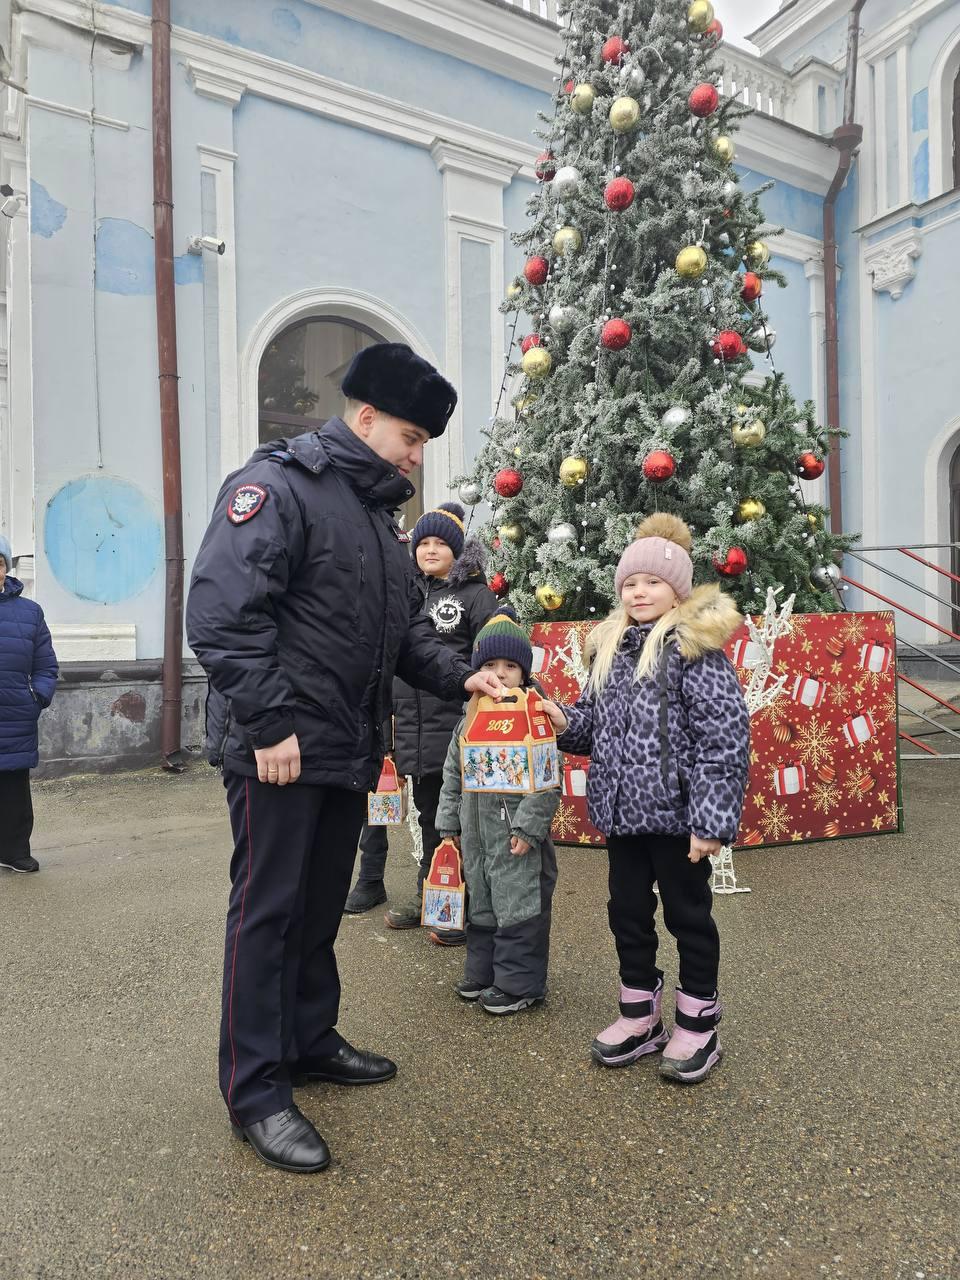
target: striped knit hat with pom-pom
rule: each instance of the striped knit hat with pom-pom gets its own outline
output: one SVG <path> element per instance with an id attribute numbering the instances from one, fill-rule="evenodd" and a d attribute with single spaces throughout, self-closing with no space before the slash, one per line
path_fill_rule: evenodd
<path id="1" fill-rule="evenodd" d="M 692 592 L 693 566 L 689 552 L 692 546 L 692 535 L 687 525 L 677 516 L 667 513 L 657 513 L 648 517 L 636 528 L 634 540 L 626 549 L 620 559 L 615 573 L 615 588 L 619 598 L 624 582 L 631 576 L 640 573 L 656 576 L 669 584 L 681 601 L 687 599 Z"/>
<path id="2" fill-rule="evenodd" d="M 412 532 L 411 542 L 414 555 L 421 539 L 431 536 L 439 538 L 451 548 L 455 558 L 459 558 L 463 550 L 465 535 L 464 517 L 465 513 L 464 508 L 457 503 L 449 502 L 427 511 L 418 519 Z"/>
<path id="3" fill-rule="evenodd" d="M 472 654 L 472 666 L 474 670 L 480 669 L 485 662 L 500 659 L 514 662 L 522 668 L 525 684 L 529 681 L 533 658 L 531 643 L 524 628 L 520 625 L 512 608 L 504 605 L 499 608 L 477 633 Z"/>

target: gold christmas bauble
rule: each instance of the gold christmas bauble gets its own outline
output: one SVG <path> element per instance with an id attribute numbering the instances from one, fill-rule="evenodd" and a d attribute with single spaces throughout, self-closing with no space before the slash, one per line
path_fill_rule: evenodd
<path id="1" fill-rule="evenodd" d="M 515 410 L 517 415 L 521 415 L 530 410 L 539 398 L 536 394 L 527 394 L 520 397 L 515 403 Z"/>
<path id="2" fill-rule="evenodd" d="M 689 28 L 693 33 L 702 34 L 714 19 L 714 9 L 710 0 L 693 0 L 688 9 L 687 18 Z"/>
<path id="3" fill-rule="evenodd" d="M 561 463 L 559 474 L 561 482 L 565 487 L 573 488 L 584 482 L 589 472 L 589 465 L 584 458 L 576 456 L 568 456 Z"/>
<path id="4" fill-rule="evenodd" d="M 548 583 L 537 587 L 535 593 L 536 599 L 543 609 L 550 611 L 554 611 L 560 608 L 564 602 L 564 596 Z"/>
<path id="5" fill-rule="evenodd" d="M 814 512 L 808 512 L 806 518 L 811 530 L 815 531 L 820 528 L 820 518 L 818 514 Z"/>
<path id="6" fill-rule="evenodd" d="M 763 443 L 766 435 L 766 428 L 764 423 L 758 419 L 736 422 L 732 429 L 732 436 L 734 444 L 742 448 L 751 448 L 756 447 Z"/>
<path id="7" fill-rule="evenodd" d="M 743 419 L 750 413 L 749 407 L 745 404 L 741 403 L 736 406 L 735 413 L 738 418 Z"/>
<path id="8" fill-rule="evenodd" d="M 538 379 L 545 378 L 549 373 L 552 367 L 552 358 L 548 350 L 542 347 L 533 347 L 524 354 L 522 361 L 522 367 L 524 372 L 528 377 Z"/>
<path id="9" fill-rule="evenodd" d="M 758 240 L 747 245 L 745 253 L 745 257 L 748 265 L 753 269 L 762 268 L 768 264 L 771 256 L 769 248 L 765 242 Z"/>
<path id="10" fill-rule="evenodd" d="M 731 163 L 735 156 L 735 147 L 731 138 L 725 135 L 720 135 L 713 140 L 713 149 L 718 158 L 725 163 Z"/>
<path id="11" fill-rule="evenodd" d="M 749 522 L 760 518 L 766 514 L 766 509 L 764 504 L 758 499 L 749 498 L 742 501 L 739 505 L 737 511 L 738 519 L 742 522 Z"/>
<path id="12" fill-rule="evenodd" d="M 519 296 L 522 292 L 522 286 L 519 280 L 514 279 L 507 288 L 506 295 L 508 299 L 513 299 Z"/>
<path id="13" fill-rule="evenodd" d="M 519 542 L 523 535 L 523 531 L 521 525 L 516 522 L 511 522 L 498 527 L 498 535 L 502 540 L 514 543 Z"/>
<path id="14" fill-rule="evenodd" d="M 574 254 L 580 250 L 583 242 L 581 233 L 576 227 L 566 226 L 557 230 L 553 239 L 553 247 L 556 253 L 563 255 Z"/>
<path id="15" fill-rule="evenodd" d="M 588 115 L 592 111 L 596 95 L 594 88 L 588 83 L 581 83 L 575 87 L 570 98 L 570 104 L 573 111 L 582 115 Z"/>
<path id="16" fill-rule="evenodd" d="M 617 132 L 628 132 L 636 126 L 640 116 L 640 105 L 633 97 L 625 96 L 614 100 L 611 106 L 609 116 L 611 127 Z"/>
<path id="17" fill-rule="evenodd" d="M 699 246 L 688 246 L 680 251 L 676 257 L 675 268 L 678 274 L 684 279 L 697 279 L 703 274 L 707 267 L 708 261 L 705 251 Z"/>

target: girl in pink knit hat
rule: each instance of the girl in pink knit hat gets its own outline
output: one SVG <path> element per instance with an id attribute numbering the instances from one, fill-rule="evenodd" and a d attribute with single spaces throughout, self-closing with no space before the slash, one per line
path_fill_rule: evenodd
<path id="1" fill-rule="evenodd" d="M 719 936 L 712 912 L 709 856 L 736 838 L 749 766 L 749 717 L 737 676 L 723 648 L 742 620 L 733 601 L 714 584 L 694 588 L 690 530 L 678 517 L 661 513 L 645 519 L 619 561 L 614 579 L 620 604 L 590 635 L 590 678 L 577 704 L 563 709 L 546 702 L 563 750 L 592 757 L 586 793 L 591 822 L 606 835 L 609 860 L 609 920 L 620 960 L 620 1016 L 594 1039 L 591 1056 L 604 1067 L 627 1066 L 645 1055 L 663 1050 L 660 1071 L 667 1078 L 690 1083 L 702 1080 L 719 1061 Z M 654 882 L 658 885 L 664 923 L 676 939 L 679 956 L 675 1025 L 669 1038 L 661 1019 L 663 972 L 657 965 Z"/>

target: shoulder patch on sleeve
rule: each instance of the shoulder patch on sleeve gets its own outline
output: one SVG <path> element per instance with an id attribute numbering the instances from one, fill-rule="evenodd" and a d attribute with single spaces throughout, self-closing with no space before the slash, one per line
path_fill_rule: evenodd
<path id="1" fill-rule="evenodd" d="M 231 523 L 239 525 L 252 519 L 263 507 L 268 497 L 268 492 L 263 486 L 253 483 L 244 483 L 237 487 L 227 505 L 227 516 Z"/>

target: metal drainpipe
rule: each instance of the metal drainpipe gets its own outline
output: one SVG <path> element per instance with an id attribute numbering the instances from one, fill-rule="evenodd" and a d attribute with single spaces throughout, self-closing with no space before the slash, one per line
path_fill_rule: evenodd
<path id="1" fill-rule="evenodd" d="M 165 555 L 165 597 L 162 684 L 161 750 L 165 767 L 176 772 L 183 768 L 181 747 L 184 568 L 180 436 L 174 260 L 171 137 L 170 0 L 152 0 L 152 63 L 154 204 L 156 303 L 163 487 Z"/>
<path id="2" fill-rule="evenodd" d="M 856 0 L 849 13 L 843 123 L 834 130 L 831 144 L 840 152 L 836 171 L 824 200 L 823 211 L 824 278 L 825 294 L 825 354 L 828 427 L 837 429 L 840 422 L 839 351 L 837 292 L 838 282 L 838 247 L 836 233 L 836 202 L 851 167 L 854 152 L 862 141 L 863 127 L 854 123 L 859 32 L 859 14 L 866 0 Z M 828 486 L 831 530 L 838 535 L 843 530 L 840 439 L 832 435 L 829 447 Z"/>

